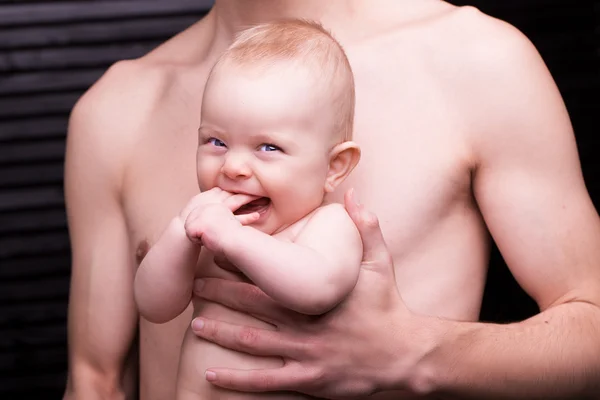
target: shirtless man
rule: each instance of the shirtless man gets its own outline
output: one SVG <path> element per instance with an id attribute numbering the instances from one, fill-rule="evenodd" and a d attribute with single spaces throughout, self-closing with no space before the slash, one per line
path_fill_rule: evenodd
<path id="1" fill-rule="evenodd" d="M 379 217 L 391 257 L 387 257 L 372 218 L 353 211 L 365 248 L 363 267 L 354 293 L 325 319 L 307 320 L 271 308 L 259 293 L 224 282 L 206 281 L 201 296 L 217 298 L 215 286 L 225 287 L 230 303 L 243 303 L 278 326 L 280 332 L 271 333 L 207 321 L 198 333 L 229 347 L 240 347 L 260 355 L 269 351 L 286 359 L 285 368 L 236 375 L 217 370 L 215 384 L 260 391 L 284 387 L 324 397 L 365 396 L 377 390 L 393 389 L 470 398 L 576 398 L 597 393 L 600 369 L 600 222 L 583 183 L 570 121 L 554 82 L 533 46 L 518 31 L 471 8 L 457 8 L 439 0 L 262 0 L 217 0 L 213 10 L 201 21 L 141 59 L 116 64 L 78 103 L 71 117 L 66 166 L 66 195 L 73 250 L 72 290 L 69 313 L 70 369 L 67 398 L 123 398 L 126 385 L 125 362 L 136 332 L 138 317 L 133 298 L 133 279 L 138 261 L 196 190 L 194 160 L 202 90 L 210 67 L 233 39 L 235 32 L 249 25 L 283 16 L 320 20 L 344 46 L 355 74 L 357 97 L 355 139 L 364 151 L 361 162 L 346 185 L 354 187 L 363 205 Z M 180 344 L 192 311 L 163 326 L 139 320 L 140 390 L 142 400 L 173 399 Z M 477 320 L 483 293 L 490 232 L 519 283 L 537 302 L 543 312 L 525 322 L 505 326 L 468 322 Z M 395 275 L 397 286 L 386 283 Z"/>

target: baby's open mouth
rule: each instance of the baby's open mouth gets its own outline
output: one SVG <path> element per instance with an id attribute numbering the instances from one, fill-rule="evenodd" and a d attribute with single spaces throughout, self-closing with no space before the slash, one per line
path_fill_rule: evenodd
<path id="1" fill-rule="evenodd" d="M 261 197 L 254 200 L 244 205 L 234 212 L 235 215 L 249 214 L 249 213 L 265 211 L 269 206 L 271 202 L 268 197 Z"/>

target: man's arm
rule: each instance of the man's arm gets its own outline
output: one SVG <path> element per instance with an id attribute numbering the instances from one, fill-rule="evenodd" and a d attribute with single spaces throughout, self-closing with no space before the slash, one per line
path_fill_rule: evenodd
<path id="1" fill-rule="evenodd" d="M 125 382 L 126 358 L 134 339 L 137 325 L 137 313 L 133 297 L 133 257 L 129 247 L 129 238 L 121 204 L 120 194 L 124 162 L 125 140 L 119 137 L 126 134 L 122 130 L 126 119 L 121 114 L 128 112 L 116 99 L 121 95 L 115 91 L 128 75 L 127 68 L 117 64 L 77 103 L 71 115 L 67 143 L 65 171 L 65 190 L 72 254 L 72 270 L 68 316 L 69 376 L 65 399 L 121 399 L 126 397 L 126 387 L 135 387 L 133 382 Z"/>
<path id="2" fill-rule="evenodd" d="M 392 264 L 379 229 L 360 222 L 360 213 L 350 212 L 360 230 L 365 252 L 357 286 L 344 304 L 326 315 L 330 318 L 308 321 L 285 314 L 251 285 L 215 280 L 207 281 L 199 295 L 207 299 L 275 321 L 277 332 L 237 326 L 204 318 L 203 323 L 193 325 L 197 335 L 226 347 L 255 354 L 284 356 L 285 364 L 281 369 L 244 371 L 212 368 L 206 378 L 218 386 L 245 391 L 296 390 L 321 397 L 338 398 L 366 395 L 377 391 L 398 389 L 453 398 L 500 399 L 564 399 L 597 398 L 600 390 L 600 223 L 584 186 L 568 116 L 555 85 L 535 49 L 523 36 L 505 25 L 483 23 L 471 30 L 461 23 L 461 47 L 456 49 L 456 55 L 469 56 L 455 71 L 445 64 L 443 71 L 451 75 L 450 82 L 463 75 L 460 87 L 447 87 L 449 93 L 473 100 L 465 104 L 464 113 L 479 117 L 470 124 L 476 137 L 473 141 L 474 194 L 492 234 L 517 280 L 538 303 L 542 313 L 525 321 L 506 325 L 457 322 L 415 315 L 405 308 L 395 288 L 389 285 Z M 478 49 L 465 45 L 464 35 L 480 43 Z M 348 345 L 361 339 L 361 347 Z"/>
<path id="3" fill-rule="evenodd" d="M 485 59 L 475 60 L 464 95 L 478 101 L 469 108 L 474 116 L 474 193 L 487 225 L 506 262 L 519 284 L 539 305 L 542 313 L 523 322 L 509 325 L 446 323 L 441 326 L 445 333 L 424 362 L 436 389 L 443 393 L 476 398 L 569 398 L 600 393 L 600 221 L 585 188 L 569 118 L 558 91 L 536 50 L 521 34 L 503 24 L 481 34 L 497 35 L 486 44 Z"/>
<path id="4" fill-rule="evenodd" d="M 341 205 L 331 204 L 316 211 L 299 234 L 294 243 L 277 239 L 250 227 L 241 227 L 235 230 L 232 235 L 222 242 L 225 257 L 237 267 L 268 295 L 285 307 L 304 314 L 319 315 L 329 310 L 341 301 L 352 289 L 357 281 L 362 252 L 361 240 L 357 230 L 347 213 Z"/>

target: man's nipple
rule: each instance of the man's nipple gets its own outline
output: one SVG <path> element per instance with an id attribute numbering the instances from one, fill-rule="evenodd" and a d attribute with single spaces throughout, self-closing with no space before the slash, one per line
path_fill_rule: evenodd
<path id="1" fill-rule="evenodd" d="M 135 257 L 138 268 L 142 261 L 145 257 L 149 250 L 149 244 L 147 240 L 142 240 L 138 245 L 136 251 Z"/>

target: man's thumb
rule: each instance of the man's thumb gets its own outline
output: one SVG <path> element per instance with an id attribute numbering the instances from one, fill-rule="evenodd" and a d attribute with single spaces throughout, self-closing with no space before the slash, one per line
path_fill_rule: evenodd
<path id="1" fill-rule="evenodd" d="M 354 189 L 350 189 L 345 195 L 344 201 L 346 210 L 358 229 L 363 245 L 363 263 L 391 263 L 391 256 L 388 250 L 380 228 L 379 221 L 376 215 L 366 210 L 363 205 L 359 204 L 354 193 Z"/>

